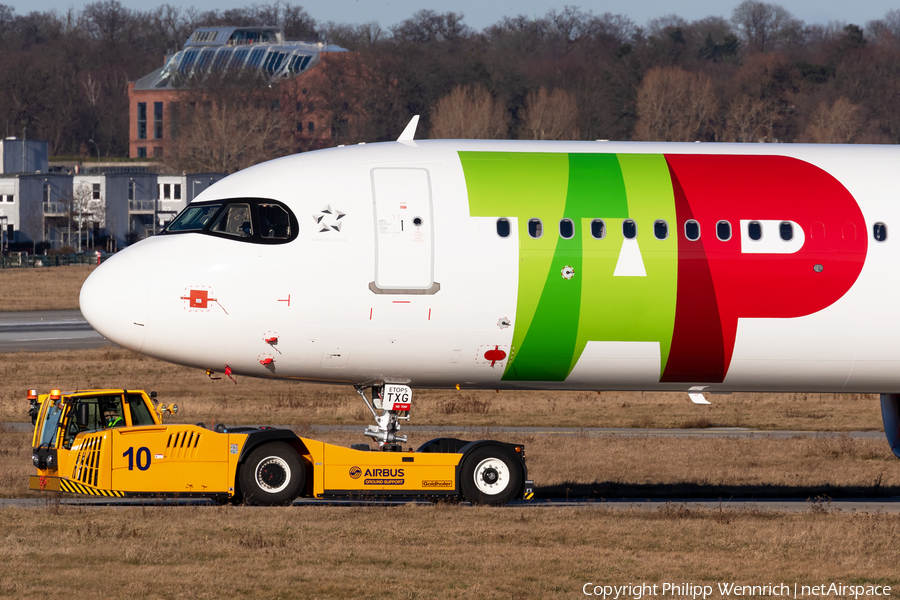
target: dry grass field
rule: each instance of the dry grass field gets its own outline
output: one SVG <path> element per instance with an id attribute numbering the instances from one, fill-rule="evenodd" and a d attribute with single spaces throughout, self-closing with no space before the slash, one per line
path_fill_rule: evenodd
<path id="1" fill-rule="evenodd" d="M 0 270 L 0 311 L 21 311 L 77 309 L 79 292 L 82 284 L 96 266 L 78 265 L 74 266 L 33 268 L 10 268 Z"/>
<path id="2" fill-rule="evenodd" d="M 488 508 L 450 505 L 385 507 L 299 507 L 289 508 L 205 507 L 106 509 L 65 507 L 51 502 L 39 509 L 0 508 L 0 597 L 19 598 L 73 597 L 146 599 L 221 598 L 312 599 L 316 598 L 433 599 L 583 598 L 583 585 L 691 583 L 716 587 L 717 583 L 811 585 L 826 583 L 898 585 L 900 515 L 846 514 L 822 508 L 788 515 L 755 510 L 693 510 L 677 504 L 653 511 L 586 508 Z M 665 598 L 690 598 L 684 594 L 671 594 Z"/>

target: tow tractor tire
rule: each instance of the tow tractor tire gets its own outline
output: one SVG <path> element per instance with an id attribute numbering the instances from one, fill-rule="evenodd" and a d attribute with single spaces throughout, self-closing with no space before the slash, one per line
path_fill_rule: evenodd
<path id="1" fill-rule="evenodd" d="M 500 446 L 489 445 L 474 449 L 465 459 L 460 472 L 460 488 L 465 499 L 475 505 L 502 505 L 515 498 L 521 489 L 523 477 L 518 458 L 509 450 Z"/>
<path id="2" fill-rule="evenodd" d="M 283 505 L 292 502 L 299 494 L 306 482 L 305 467 L 301 458 L 293 448 L 284 442 L 272 442 L 259 447 L 252 451 L 240 469 L 239 477 L 240 489 L 245 502 L 252 505 L 264 506 Z"/>

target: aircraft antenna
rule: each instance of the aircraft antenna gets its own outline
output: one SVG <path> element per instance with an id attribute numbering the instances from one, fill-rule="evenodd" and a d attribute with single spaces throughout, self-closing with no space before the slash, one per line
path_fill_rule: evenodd
<path id="1" fill-rule="evenodd" d="M 419 115 L 414 115 L 403 131 L 399 137 L 397 141 L 413 141 L 419 119 Z"/>

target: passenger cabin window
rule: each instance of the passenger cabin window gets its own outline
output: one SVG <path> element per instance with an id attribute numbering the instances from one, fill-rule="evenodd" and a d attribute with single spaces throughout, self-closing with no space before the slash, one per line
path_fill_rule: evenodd
<path id="1" fill-rule="evenodd" d="M 591 234 L 593 238 L 598 239 L 602 239 L 606 236 L 606 231 L 605 222 L 601 219 L 594 219 L 591 223 Z"/>
<path id="2" fill-rule="evenodd" d="M 247 237 L 251 236 L 253 232 L 250 214 L 250 208 L 248 204 L 231 204 L 221 211 L 212 225 L 210 229 L 213 232 L 242 237 Z"/>
<path id="3" fill-rule="evenodd" d="M 731 224 L 727 221 L 723 220 L 718 222 L 716 226 L 716 234 L 718 239 L 722 241 L 726 241 L 730 240 L 731 236 Z"/>
<path id="4" fill-rule="evenodd" d="M 664 220 L 657 220 L 654 224 L 654 236 L 659 240 L 663 240 L 667 239 L 668 235 L 668 223 Z"/>
<path id="5" fill-rule="evenodd" d="M 529 220 L 528 225 L 528 230 L 529 236 L 535 239 L 539 239 L 542 235 L 542 220 L 534 218 Z"/>
<path id="6" fill-rule="evenodd" d="M 289 242 L 297 237 L 299 230 L 298 220 L 287 206 L 276 200 L 246 199 L 222 200 L 212 203 L 190 204 L 164 229 L 163 234 L 198 233 L 254 243 L 269 244 L 277 244 Z"/>
<path id="7" fill-rule="evenodd" d="M 747 224 L 748 236 L 752 241 L 759 241 L 762 237 L 762 228 L 761 224 L 757 221 L 752 221 Z"/>
<path id="8" fill-rule="evenodd" d="M 505 218 L 499 218 L 496 223 L 496 230 L 499 237 L 504 238 L 509 237 L 511 231 L 510 226 L 509 220 Z"/>
<path id="9" fill-rule="evenodd" d="M 779 226 L 779 230 L 780 236 L 783 241 L 791 241 L 793 238 L 793 227 L 792 223 L 788 222 L 781 222 Z"/>
<path id="10" fill-rule="evenodd" d="M 873 225 L 873 236 L 876 242 L 884 242 L 887 238 L 887 232 L 886 225 L 882 222 L 878 222 Z"/>
<path id="11" fill-rule="evenodd" d="M 623 236 L 627 239 L 634 239 L 637 234 L 637 227 L 635 221 L 631 219 L 625 219 L 622 224 L 622 228 Z"/>
<path id="12" fill-rule="evenodd" d="M 559 232 L 560 236 L 564 239 L 570 239 L 574 237 L 574 222 L 570 219 L 562 219 L 559 223 Z"/>
<path id="13" fill-rule="evenodd" d="M 699 223 L 695 220 L 689 220 L 685 222 L 684 228 L 685 232 L 685 236 L 688 240 L 693 241 L 699 240 L 700 236 L 700 227 Z"/>

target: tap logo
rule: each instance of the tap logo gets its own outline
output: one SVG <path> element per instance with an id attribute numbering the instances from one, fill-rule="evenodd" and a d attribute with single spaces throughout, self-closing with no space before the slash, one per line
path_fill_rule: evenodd
<path id="1" fill-rule="evenodd" d="M 335 231 L 340 232 L 342 225 L 342 219 L 346 214 L 338 210 L 334 209 L 328 204 L 318 213 L 313 214 L 312 218 L 319 227 L 319 232 Z"/>
<path id="2" fill-rule="evenodd" d="M 356 466 L 352 466 L 349 471 L 349 474 L 352 479 L 357 479 L 362 475 L 362 471 L 360 467 Z"/>

